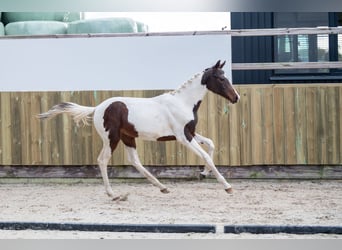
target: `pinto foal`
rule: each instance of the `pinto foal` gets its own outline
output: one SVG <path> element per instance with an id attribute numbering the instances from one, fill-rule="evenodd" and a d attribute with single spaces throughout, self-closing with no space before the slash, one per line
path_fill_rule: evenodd
<path id="1" fill-rule="evenodd" d="M 115 200 L 121 200 L 123 196 L 116 196 L 110 186 L 107 171 L 107 165 L 116 147 L 120 140 L 124 143 L 127 154 L 128 160 L 135 168 L 153 184 L 160 188 L 161 192 L 168 193 L 168 189 L 155 178 L 149 171 L 144 168 L 139 159 L 136 148 L 135 138 L 153 141 L 164 141 L 177 140 L 194 152 L 205 161 L 205 166 L 204 171 L 200 174 L 205 176 L 212 172 L 224 188 L 227 193 L 232 193 L 232 187 L 218 171 L 212 159 L 214 149 L 214 145 L 211 139 L 202 136 L 195 132 L 196 125 L 198 120 L 197 112 L 204 97 L 208 90 L 213 92 L 227 99 L 232 103 L 236 103 L 240 99 L 239 95 L 227 78 L 226 78 L 222 69 L 225 63 L 218 62 L 213 66 L 196 75 L 176 90 L 157 96 L 149 98 L 113 97 L 104 101 L 96 107 L 88 107 L 69 102 L 61 103 L 52 107 L 48 112 L 37 115 L 39 119 L 45 119 L 50 118 L 62 113 L 66 113 L 72 116 L 77 125 L 81 122 L 85 125 L 93 113 L 93 119 L 94 125 L 103 142 L 103 147 L 98 157 L 98 161 L 107 194 Z M 205 143 L 208 147 L 208 153 L 199 145 Z"/>

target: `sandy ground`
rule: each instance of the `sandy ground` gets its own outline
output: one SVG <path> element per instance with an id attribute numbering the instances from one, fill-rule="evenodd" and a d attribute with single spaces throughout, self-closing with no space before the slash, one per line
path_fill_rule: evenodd
<path id="1" fill-rule="evenodd" d="M 51 222 L 107 223 L 186 224 L 208 224 L 217 226 L 217 234 L 172 234 L 138 233 L 82 232 L 37 231 L 31 230 L 18 231 L 0 230 L 0 238 L 5 239 L 32 238 L 36 239 L 49 238 L 81 238 L 106 239 L 119 238 L 128 239 L 135 238 L 140 239 L 144 238 L 189 239 L 197 238 L 201 239 L 262 238 L 338 238 L 342 239 L 342 235 L 292 235 L 288 234 L 262 235 L 243 234 L 237 235 L 223 233 L 223 225 L 311 225 L 342 226 L 342 181 L 259 181 L 233 180 L 234 194 L 228 195 L 216 181 L 197 181 L 179 182 L 163 181 L 171 192 L 165 195 L 147 182 L 112 183 L 113 190 L 121 194 L 129 194 L 127 201 L 113 201 L 105 194 L 102 182 L 98 180 L 90 183 L 79 182 L 65 183 L 44 183 L 31 181 L 22 183 L 0 183 L 0 221 Z"/>

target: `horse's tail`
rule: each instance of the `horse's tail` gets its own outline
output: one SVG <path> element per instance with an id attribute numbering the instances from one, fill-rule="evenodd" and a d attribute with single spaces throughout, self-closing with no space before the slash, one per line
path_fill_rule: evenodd
<path id="1" fill-rule="evenodd" d="M 81 121 L 84 125 L 89 125 L 88 121 L 92 119 L 91 114 L 95 111 L 96 107 L 91 107 L 83 106 L 70 102 L 64 102 L 53 106 L 49 111 L 37 115 L 38 118 L 43 120 L 44 119 L 48 119 L 62 113 L 66 113 L 72 116 L 74 121 L 75 121 L 77 125 L 78 127 Z"/>

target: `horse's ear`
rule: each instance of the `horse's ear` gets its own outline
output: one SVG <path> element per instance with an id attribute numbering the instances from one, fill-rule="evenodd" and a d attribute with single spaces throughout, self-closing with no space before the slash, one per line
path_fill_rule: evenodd
<path id="1" fill-rule="evenodd" d="M 217 68 L 215 69 L 220 68 L 220 61 L 219 59 L 213 68 Z"/>
<path id="2" fill-rule="evenodd" d="M 223 68 L 226 62 L 225 60 L 220 66 L 221 70 Z"/>

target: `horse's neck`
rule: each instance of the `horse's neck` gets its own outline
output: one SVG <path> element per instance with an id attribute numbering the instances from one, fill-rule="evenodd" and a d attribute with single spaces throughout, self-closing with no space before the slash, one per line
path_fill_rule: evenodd
<path id="1" fill-rule="evenodd" d="M 207 92 L 207 90 L 206 86 L 202 85 L 201 82 L 202 77 L 202 73 L 196 75 L 177 89 L 171 92 L 169 92 L 177 98 L 182 100 L 182 101 L 191 105 L 197 104 L 198 101 L 201 101 Z"/>

